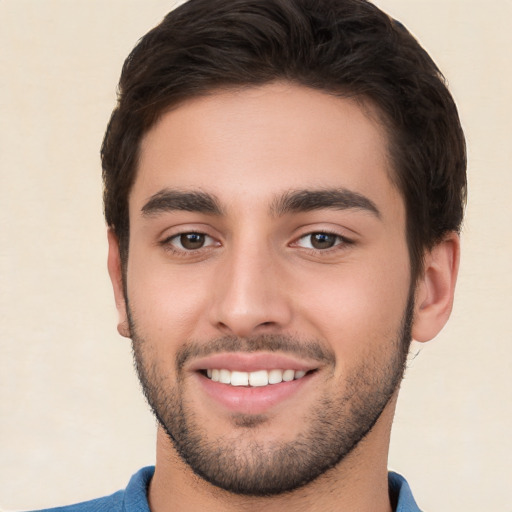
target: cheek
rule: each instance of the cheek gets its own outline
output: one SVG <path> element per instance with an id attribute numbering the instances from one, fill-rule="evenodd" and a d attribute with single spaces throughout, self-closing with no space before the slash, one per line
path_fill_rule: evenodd
<path id="1" fill-rule="evenodd" d="M 153 261 L 149 258 L 138 258 L 134 252 L 128 274 L 128 294 L 130 306 L 133 316 L 141 335 L 158 339 L 164 337 L 169 343 L 178 336 L 183 339 L 194 337 L 198 319 L 205 306 L 207 290 L 211 288 L 206 275 L 200 272 L 191 272 L 190 267 L 182 266 L 173 266 L 157 261 Z"/>
<path id="2" fill-rule="evenodd" d="M 341 266 L 334 271 L 326 272 L 324 276 L 318 273 L 303 276 L 300 282 L 301 291 L 296 290 L 296 294 L 300 299 L 300 314 L 314 330 L 313 334 L 327 341 L 337 353 L 338 359 L 345 361 L 350 359 L 349 355 L 362 352 L 388 341 L 394 341 L 399 331 L 407 302 L 409 287 L 408 259 L 397 255 L 397 259 L 376 263 L 375 260 L 365 265 L 351 265 Z"/>

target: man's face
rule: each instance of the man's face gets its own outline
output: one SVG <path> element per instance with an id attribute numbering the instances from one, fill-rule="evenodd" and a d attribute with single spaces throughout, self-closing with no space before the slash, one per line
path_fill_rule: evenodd
<path id="1" fill-rule="evenodd" d="M 391 183 L 385 133 L 371 110 L 354 101 L 288 84 L 275 84 L 256 88 L 220 93 L 187 102 L 165 114 L 143 140 L 137 177 L 130 196 L 130 241 L 126 275 L 127 309 L 138 369 L 147 397 L 175 449 L 197 474 L 225 489 L 242 494 L 272 494 L 296 488 L 330 469 L 354 449 L 392 403 L 402 372 L 411 323 L 410 268 L 405 233 L 405 211 L 400 194 Z"/>

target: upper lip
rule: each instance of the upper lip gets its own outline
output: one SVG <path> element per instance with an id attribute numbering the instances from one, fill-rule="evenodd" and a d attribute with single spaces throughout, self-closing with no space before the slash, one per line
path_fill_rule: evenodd
<path id="1" fill-rule="evenodd" d="M 284 354 L 264 352 L 251 353 L 243 352 L 236 352 L 232 353 L 221 353 L 203 357 L 194 360 L 189 366 L 189 371 L 197 371 L 209 369 L 225 369 L 231 371 L 240 371 L 251 372 L 261 370 L 284 369 L 288 369 L 308 371 L 318 368 L 319 364 L 314 362 L 305 360 Z"/>

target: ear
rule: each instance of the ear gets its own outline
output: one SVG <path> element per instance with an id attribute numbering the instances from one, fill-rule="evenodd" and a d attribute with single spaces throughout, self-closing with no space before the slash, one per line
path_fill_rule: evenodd
<path id="1" fill-rule="evenodd" d="M 460 248 L 460 241 L 457 233 L 452 232 L 425 255 L 424 264 L 424 272 L 418 281 L 415 294 L 415 309 L 412 333 L 413 339 L 422 342 L 429 341 L 439 333 L 447 321 L 452 310 L 455 286 L 459 266 Z"/>
<path id="2" fill-rule="evenodd" d="M 108 239 L 108 270 L 113 288 L 116 306 L 118 313 L 118 322 L 117 331 L 123 336 L 129 338 L 131 335 L 129 325 L 123 285 L 123 279 L 121 261 L 118 239 L 112 228 L 109 228 L 107 233 Z"/>

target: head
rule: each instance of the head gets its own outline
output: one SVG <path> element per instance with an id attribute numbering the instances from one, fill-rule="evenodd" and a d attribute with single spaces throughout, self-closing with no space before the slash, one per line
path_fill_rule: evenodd
<path id="1" fill-rule="evenodd" d="M 191 0 L 168 15 L 161 24 L 143 37 L 124 64 L 118 98 L 102 147 L 106 216 L 112 238 L 110 268 L 120 312 L 125 320 L 121 333 L 133 339 L 136 364 L 147 397 L 176 452 L 200 476 L 223 489 L 242 494 L 265 495 L 294 490 L 337 467 L 357 450 L 378 453 L 390 428 L 390 417 L 412 335 L 425 340 L 439 330 L 450 310 L 457 256 L 455 236 L 460 227 L 465 193 L 465 145 L 454 103 L 436 66 L 405 28 L 364 0 Z M 258 389 L 257 378 L 270 379 L 273 370 L 291 370 L 293 379 Z M 253 378 L 256 384 L 240 387 L 222 380 Z"/>

